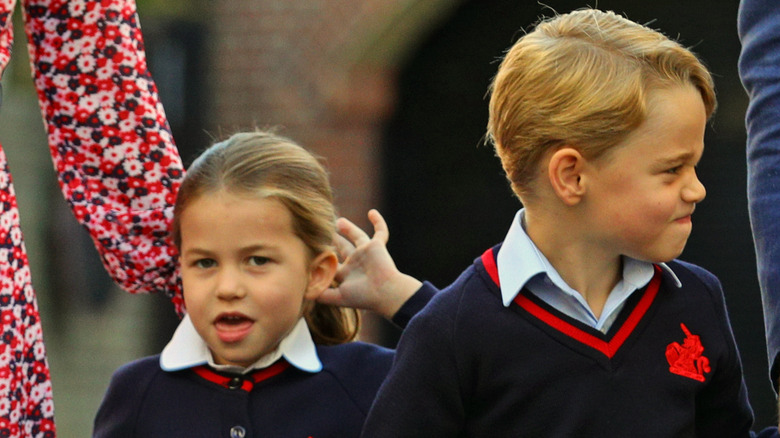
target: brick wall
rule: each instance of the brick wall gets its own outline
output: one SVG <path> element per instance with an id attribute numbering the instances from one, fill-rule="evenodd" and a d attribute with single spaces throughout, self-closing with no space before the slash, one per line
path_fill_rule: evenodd
<path id="1" fill-rule="evenodd" d="M 373 40 L 387 40 L 383 34 L 394 26 L 393 22 L 402 19 L 407 23 L 416 23 L 403 15 L 429 16 L 430 5 L 458 2 L 433 0 L 223 0 L 211 12 L 214 17 L 208 49 L 211 65 L 209 82 L 213 95 L 209 130 L 228 133 L 253 127 L 282 127 L 281 132 L 313 150 L 327 159 L 340 213 L 366 226 L 365 213 L 369 208 L 378 206 L 380 199 L 378 184 L 381 173 L 378 141 L 383 120 L 393 106 L 396 53 L 407 49 L 377 44 Z M 389 45 L 411 46 L 407 40 L 395 37 Z M 419 3 L 429 5 L 421 12 L 414 5 Z"/>

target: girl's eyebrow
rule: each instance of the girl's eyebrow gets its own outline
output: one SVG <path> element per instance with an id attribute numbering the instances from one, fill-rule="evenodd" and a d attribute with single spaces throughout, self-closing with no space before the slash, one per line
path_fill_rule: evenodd
<path id="1" fill-rule="evenodd" d="M 271 246 L 267 245 L 259 244 L 253 244 L 255 245 L 251 245 L 244 247 L 241 248 L 241 251 L 247 252 L 251 252 L 263 250 L 271 249 Z"/>
<path id="2" fill-rule="evenodd" d="M 213 253 L 212 252 L 206 249 L 195 247 L 191 248 L 188 248 L 184 251 L 182 251 L 182 255 L 210 255 Z"/>
<path id="3" fill-rule="evenodd" d="M 265 244 L 253 244 L 243 247 L 241 247 L 237 250 L 242 253 L 250 253 L 258 251 L 269 250 L 273 250 L 274 246 L 269 245 Z M 196 247 L 190 247 L 181 253 L 189 255 L 191 254 L 198 255 L 212 255 L 213 251 L 204 248 Z"/>
<path id="4" fill-rule="evenodd" d="M 265 244 L 254 244 L 239 248 L 239 253 L 247 255 L 256 253 L 261 252 L 267 255 L 273 255 L 278 247 L 273 245 Z"/>

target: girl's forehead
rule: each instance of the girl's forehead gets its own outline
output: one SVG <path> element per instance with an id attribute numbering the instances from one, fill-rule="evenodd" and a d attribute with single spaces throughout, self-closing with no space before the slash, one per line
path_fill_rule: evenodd
<path id="1" fill-rule="evenodd" d="M 239 230 L 230 228 L 240 225 L 247 229 L 292 229 L 292 215 L 288 208 L 279 200 L 273 197 L 255 197 L 239 195 L 224 191 L 219 191 L 208 194 L 204 194 L 191 201 L 187 207 L 181 213 L 180 219 L 182 231 L 188 226 L 211 227 L 212 232 L 224 231 L 229 232 L 236 232 Z"/>
<path id="2" fill-rule="evenodd" d="M 272 196 L 274 190 L 266 188 L 260 188 L 252 190 L 248 189 L 220 186 L 220 187 L 203 190 L 191 197 L 189 205 L 197 203 L 203 204 L 214 203 L 222 203 L 235 205 L 244 204 L 265 204 L 269 201 L 275 202 L 281 204 L 276 197 Z"/>
<path id="3" fill-rule="evenodd" d="M 182 212 L 180 219 L 181 252 L 186 255 L 190 251 L 196 249 L 202 252 L 229 253 L 239 253 L 250 247 L 283 248 L 302 250 L 307 247 L 295 232 L 292 214 L 281 202 L 273 198 L 264 198 L 254 199 L 227 195 L 217 196 L 202 196 Z"/>

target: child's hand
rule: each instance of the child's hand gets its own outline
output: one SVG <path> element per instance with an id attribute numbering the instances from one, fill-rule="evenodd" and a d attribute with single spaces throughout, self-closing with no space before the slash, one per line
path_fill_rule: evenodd
<path id="1" fill-rule="evenodd" d="M 347 219 L 341 218 L 336 222 L 339 234 L 336 240 L 339 257 L 342 262 L 336 275 L 334 287 L 327 289 L 317 300 L 322 303 L 373 310 L 389 320 L 400 308 L 421 286 L 421 282 L 414 278 L 398 271 L 386 247 L 389 236 L 388 227 L 380 213 L 373 209 L 368 212 L 368 217 L 374 228 L 374 235 L 371 239 L 364 231 Z"/>

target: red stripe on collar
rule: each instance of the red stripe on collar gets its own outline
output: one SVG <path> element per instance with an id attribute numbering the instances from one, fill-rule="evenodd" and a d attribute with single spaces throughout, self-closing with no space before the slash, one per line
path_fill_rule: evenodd
<path id="1" fill-rule="evenodd" d="M 611 359 L 636 327 L 651 305 L 659 290 L 661 278 L 661 268 L 654 264 L 654 275 L 646 289 L 643 296 L 630 315 L 610 341 L 605 341 L 578 328 L 542 308 L 521 293 L 516 296 L 514 302 L 537 318 L 564 334 L 578 341 L 599 351 Z M 481 258 L 487 272 L 495 283 L 500 287 L 498 272 L 493 249 L 492 248 L 483 253 Z"/>
<path id="2" fill-rule="evenodd" d="M 217 373 L 208 366 L 204 365 L 193 368 L 193 371 L 201 377 L 209 381 L 230 389 L 241 389 L 248 392 L 251 391 L 254 385 L 262 381 L 273 377 L 285 371 L 291 365 L 283 359 L 278 361 L 270 366 L 246 375 L 235 375 L 229 376 Z"/>
<path id="3" fill-rule="evenodd" d="M 500 283 L 498 273 L 494 252 L 492 247 L 482 254 L 481 259 L 484 266 L 487 272 L 494 282 L 494 283 L 500 287 Z"/>

